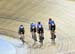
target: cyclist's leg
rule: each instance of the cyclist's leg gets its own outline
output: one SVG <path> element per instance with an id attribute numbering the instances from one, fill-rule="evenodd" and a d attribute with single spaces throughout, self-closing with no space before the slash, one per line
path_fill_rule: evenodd
<path id="1" fill-rule="evenodd" d="M 36 33 L 34 32 L 32 32 L 32 37 L 34 41 L 37 41 Z"/>
<path id="2" fill-rule="evenodd" d="M 53 27 L 49 26 L 50 34 L 51 35 L 51 39 L 53 39 L 52 34 L 52 28 Z"/>
<path id="3" fill-rule="evenodd" d="M 34 32 L 32 32 L 32 39 L 34 39 Z"/>
<path id="4" fill-rule="evenodd" d="M 35 45 L 37 40 L 36 33 L 34 32 L 32 32 L 32 37 L 34 41 L 33 47 Z"/>
<path id="5" fill-rule="evenodd" d="M 51 39 L 53 39 L 53 33 L 51 29 L 50 33 L 51 35 Z"/>
<path id="6" fill-rule="evenodd" d="M 54 31 L 51 31 L 51 42 L 54 46 L 55 42 L 54 33 Z"/>
<path id="7" fill-rule="evenodd" d="M 55 31 L 54 29 L 53 31 L 53 39 L 55 39 L 56 38 Z"/>
<path id="8" fill-rule="evenodd" d="M 39 36 L 41 45 L 42 47 L 43 43 L 44 38 L 43 33 L 40 33 L 40 38 Z"/>
<path id="9" fill-rule="evenodd" d="M 42 42 L 41 33 L 39 33 L 39 42 L 41 43 Z"/>
<path id="10" fill-rule="evenodd" d="M 39 36 L 39 40 L 41 41 L 39 41 L 41 45 L 39 46 L 42 47 L 43 45 L 43 39 L 44 41 L 43 33 L 40 33 Z"/>
<path id="11" fill-rule="evenodd" d="M 51 32 L 52 39 L 56 39 L 54 37 L 55 33 L 53 29 Z"/>
<path id="12" fill-rule="evenodd" d="M 37 41 L 37 37 L 35 31 L 34 34 L 34 40 Z"/>
<path id="13" fill-rule="evenodd" d="M 44 35 L 45 34 L 41 33 L 42 41 L 41 45 L 42 44 L 43 46 Z"/>
<path id="14" fill-rule="evenodd" d="M 55 39 L 56 37 L 55 33 L 55 29 L 52 34 L 53 38 L 52 40 L 52 44 L 55 44 Z"/>
<path id="15" fill-rule="evenodd" d="M 40 32 L 39 35 L 39 42 L 41 42 L 40 39 L 41 39 L 40 36 Z"/>
<path id="16" fill-rule="evenodd" d="M 24 45 L 25 42 L 24 39 L 24 33 L 21 33 L 21 38 L 20 38 Z"/>

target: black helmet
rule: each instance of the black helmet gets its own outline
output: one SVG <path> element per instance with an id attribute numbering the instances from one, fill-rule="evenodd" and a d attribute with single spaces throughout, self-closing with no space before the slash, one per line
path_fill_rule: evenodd
<path id="1" fill-rule="evenodd" d="M 49 18 L 50 21 L 53 19 Z"/>
<path id="2" fill-rule="evenodd" d="M 32 22 L 31 24 L 33 24 Z"/>
<path id="3" fill-rule="evenodd" d="M 22 26 L 24 25 L 19 25 Z"/>
<path id="4" fill-rule="evenodd" d="M 39 20 L 38 24 L 42 23 L 40 22 Z"/>

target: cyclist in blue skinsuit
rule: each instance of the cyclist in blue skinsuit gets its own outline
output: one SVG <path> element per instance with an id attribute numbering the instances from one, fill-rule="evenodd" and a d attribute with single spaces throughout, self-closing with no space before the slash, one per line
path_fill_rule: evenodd
<path id="1" fill-rule="evenodd" d="M 37 32 L 39 35 L 39 42 L 41 43 L 41 47 L 43 45 L 44 35 L 44 29 L 42 24 L 40 23 L 42 22 L 38 22 L 37 27 Z"/>
<path id="2" fill-rule="evenodd" d="M 30 27 L 30 31 L 32 35 L 32 38 L 34 41 L 33 47 L 35 45 L 37 40 L 36 33 L 36 24 L 32 23 L 31 23 Z"/>
<path id="3" fill-rule="evenodd" d="M 23 43 L 23 45 L 25 41 L 24 40 L 24 32 L 25 34 L 24 26 L 22 25 L 19 26 L 19 31 L 18 32 L 20 36 L 20 39 Z"/>
<path id="4" fill-rule="evenodd" d="M 49 17 L 48 26 L 49 24 L 49 28 L 51 35 L 51 39 L 55 38 L 54 39 L 56 38 L 55 32 L 56 26 L 54 21 L 50 18 Z M 55 36 L 52 36 L 52 32 L 54 35 Z"/>
<path id="5" fill-rule="evenodd" d="M 31 22 L 30 28 L 30 32 L 34 32 L 32 31 L 36 32 L 36 24 L 32 23 Z"/>

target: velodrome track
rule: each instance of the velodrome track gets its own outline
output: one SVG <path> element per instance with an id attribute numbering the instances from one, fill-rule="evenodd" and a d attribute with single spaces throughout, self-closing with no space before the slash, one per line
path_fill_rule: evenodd
<path id="1" fill-rule="evenodd" d="M 31 27 L 29 27 L 31 22 L 33 22 L 38 23 L 36 22 L 41 21 L 43 24 L 45 29 L 43 30 L 45 30 L 45 34 L 43 35 L 45 35 L 44 46 L 41 48 L 37 48 L 35 49 L 31 47 L 32 48 L 28 48 L 29 50 L 28 54 L 42 54 L 40 53 L 45 54 L 75 54 L 75 1 L 73 0 L 58 0 L 60 1 L 56 0 L 0 0 L 0 33 L 8 36 L 13 37 L 17 39 L 18 39 L 18 33 L 17 35 L 19 25 L 22 24 L 24 25 L 26 29 L 24 30 L 26 30 L 25 33 L 26 33 L 25 35 L 25 39 L 28 44 L 28 46 L 31 46 L 33 44 L 33 40 L 31 38 L 31 34 L 29 28 Z M 55 20 L 57 28 L 56 31 L 57 38 L 56 39 L 56 43 L 55 45 L 51 44 L 50 35 L 48 29 L 48 18 L 50 17 L 54 18 L 52 19 Z M 38 42 L 37 45 L 39 44 Z"/>

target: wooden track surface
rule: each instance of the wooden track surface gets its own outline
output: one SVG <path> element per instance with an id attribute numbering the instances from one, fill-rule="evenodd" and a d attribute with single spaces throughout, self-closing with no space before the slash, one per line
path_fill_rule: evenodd
<path id="1" fill-rule="evenodd" d="M 19 25 L 22 24 L 24 25 L 26 29 L 24 30 L 26 30 L 25 39 L 29 44 L 30 45 L 32 45 L 33 41 L 31 38 L 30 29 L 29 31 L 30 26 L 29 28 L 31 22 L 33 22 L 38 23 L 36 22 L 41 21 L 44 26 L 45 30 L 45 35 L 44 46 L 42 48 L 38 48 L 36 49 L 30 48 L 30 50 L 29 54 L 75 54 L 75 1 L 71 0 L 0 0 L 0 33 L 3 34 L 8 35 L 14 37 L 18 37 L 18 33 L 17 35 Z M 51 44 L 50 35 L 48 29 L 48 24 L 47 26 L 48 20 L 49 17 L 53 18 L 53 20 L 55 20 L 57 28 L 56 31 L 57 38 L 56 39 L 56 44 L 54 45 Z"/>

